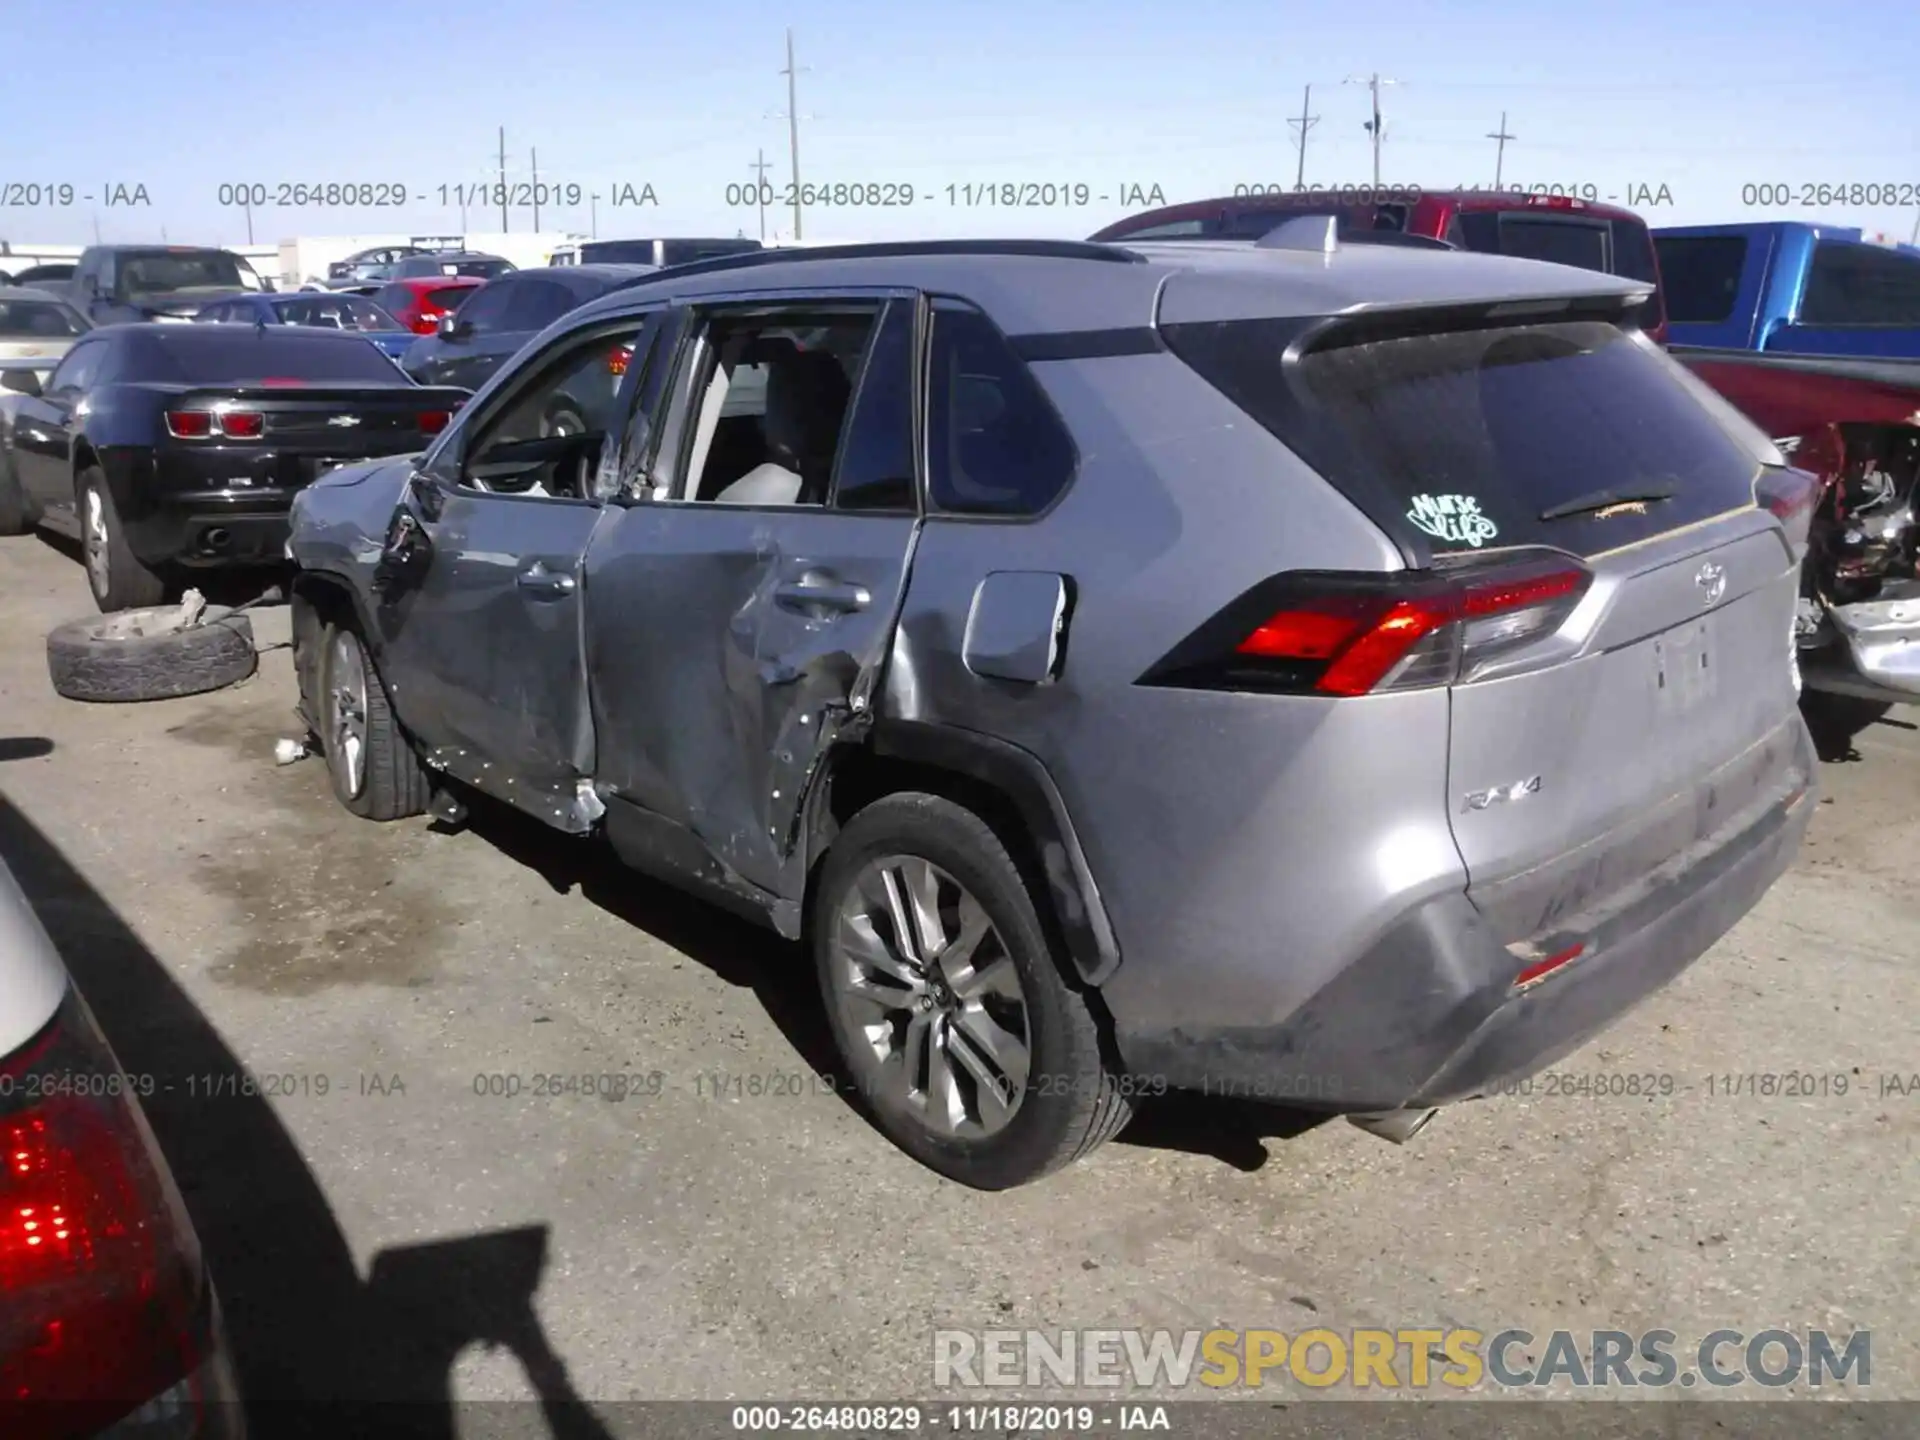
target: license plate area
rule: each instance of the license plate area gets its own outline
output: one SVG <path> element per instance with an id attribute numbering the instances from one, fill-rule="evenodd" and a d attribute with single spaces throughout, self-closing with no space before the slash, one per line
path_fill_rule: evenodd
<path id="1" fill-rule="evenodd" d="M 1664 715 L 1677 716 L 1693 713 L 1711 701 L 1718 691 L 1719 681 L 1711 625 L 1703 620 L 1677 627 L 1654 638 L 1651 644 L 1653 660 L 1653 682 L 1656 711 Z"/>

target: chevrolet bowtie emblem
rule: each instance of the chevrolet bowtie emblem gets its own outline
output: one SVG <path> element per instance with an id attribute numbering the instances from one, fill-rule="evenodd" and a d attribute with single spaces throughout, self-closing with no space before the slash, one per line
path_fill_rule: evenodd
<path id="1" fill-rule="evenodd" d="M 356 426 L 361 423 L 359 417 L 351 415 L 334 416 L 327 422 L 330 426 L 343 427 L 343 428 Z"/>

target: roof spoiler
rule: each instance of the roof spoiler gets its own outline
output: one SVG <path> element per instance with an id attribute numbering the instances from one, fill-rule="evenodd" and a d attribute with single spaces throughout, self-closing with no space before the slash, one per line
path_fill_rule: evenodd
<path id="1" fill-rule="evenodd" d="M 1434 250 L 1452 251 L 1458 248 L 1445 240 L 1397 231 L 1367 231 L 1342 229 L 1338 217 L 1333 215 L 1305 215 L 1287 219 L 1254 242 L 1256 249 L 1275 249 L 1327 254 L 1338 252 L 1341 243 L 1383 245 Z"/>

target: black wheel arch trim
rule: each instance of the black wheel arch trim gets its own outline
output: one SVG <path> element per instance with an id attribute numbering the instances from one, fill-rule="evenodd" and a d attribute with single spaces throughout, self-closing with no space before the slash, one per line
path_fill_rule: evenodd
<path id="1" fill-rule="evenodd" d="M 973 776 L 1001 791 L 1015 805 L 1038 850 L 1053 905 L 1072 963 L 1084 982 L 1097 987 L 1110 979 L 1122 961 L 1118 940 L 1064 800 L 1042 761 L 1024 748 L 977 731 L 938 723 L 882 718 L 875 722 L 869 741 L 875 754 Z"/>

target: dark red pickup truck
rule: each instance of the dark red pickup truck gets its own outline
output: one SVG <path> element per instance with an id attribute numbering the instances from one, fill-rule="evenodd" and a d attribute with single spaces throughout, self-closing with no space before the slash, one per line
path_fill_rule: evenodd
<path id="1" fill-rule="evenodd" d="M 1666 342 L 1666 317 L 1660 295 L 1658 262 L 1647 225 L 1630 210 L 1581 198 L 1503 190 L 1426 192 L 1415 186 L 1361 185 L 1298 192 L 1246 194 L 1177 204 L 1131 215 L 1093 234 L 1092 240 L 1258 239 L 1286 220 L 1302 215 L 1336 215 L 1342 232 L 1391 232 L 1443 241 L 1460 249 L 1528 258 L 1592 269 L 1654 284 L 1655 293 L 1639 323 L 1659 344 Z"/>

